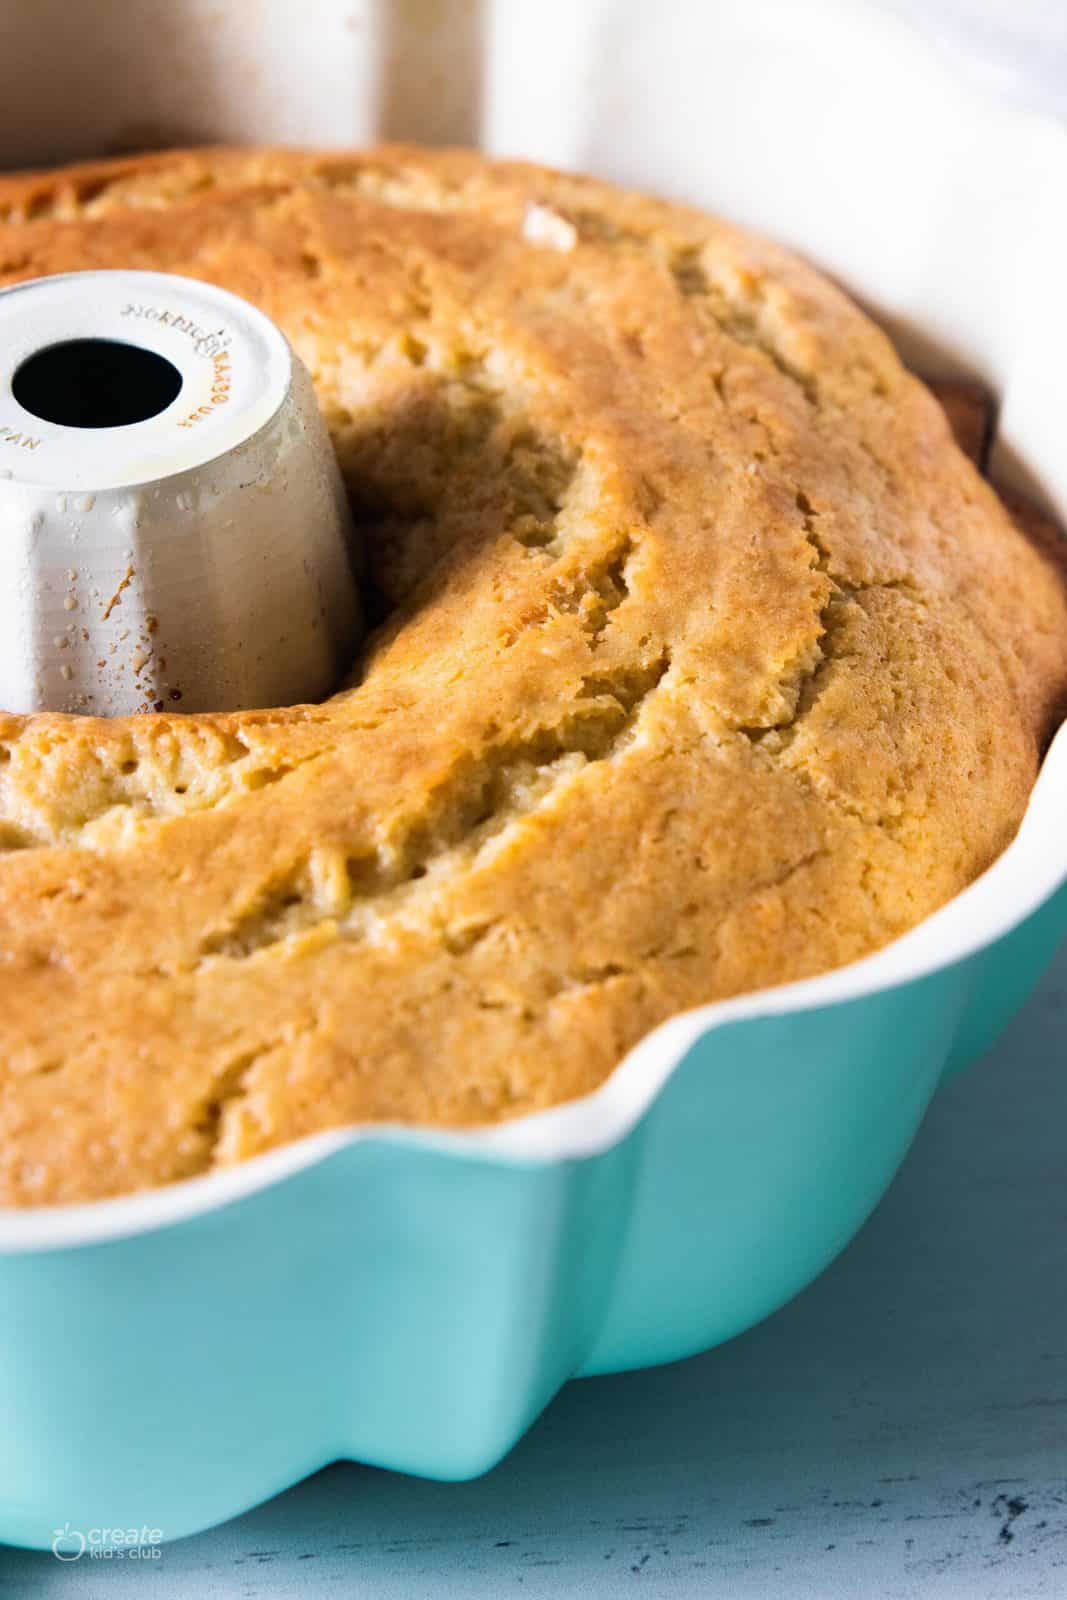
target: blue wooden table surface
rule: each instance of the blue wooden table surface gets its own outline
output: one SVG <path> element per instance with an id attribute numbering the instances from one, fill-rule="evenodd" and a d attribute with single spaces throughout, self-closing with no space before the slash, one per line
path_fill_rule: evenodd
<path id="1" fill-rule="evenodd" d="M 65 1567 L 50 1556 L 0 1551 L 0 1594 L 97 1600 L 140 1588 L 160 1600 L 252 1600 L 320 1593 L 394 1600 L 496 1600 L 500 1596 L 722 1596 L 734 1600 L 918 1600 L 1023 1600 L 1067 1596 L 1067 951 L 993 1055 L 940 1094 L 896 1183 L 864 1231 L 826 1274 L 784 1311 L 728 1346 L 674 1367 L 569 1385 L 507 1461 L 482 1481 L 446 1487 L 340 1464 L 222 1529 L 164 1548 L 152 1566 L 84 1561 Z M 959 64 L 991 89 L 1046 109 L 1067 111 L 1067 7 L 1062 0 L 884 0 L 888 8 L 921 21 Z"/>

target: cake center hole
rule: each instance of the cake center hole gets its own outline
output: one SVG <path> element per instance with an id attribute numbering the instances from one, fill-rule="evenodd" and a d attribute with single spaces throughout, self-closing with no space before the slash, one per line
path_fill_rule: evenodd
<path id="1" fill-rule="evenodd" d="M 44 421 L 72 428 L 106 428 L 124 426 L 147 420 L 164 411 L 180 393 L 184 379 L 176 366 L 160 354 L 128 343 L 104 339 L 74 339 L 47 346 L 26 359 L 15 372 L 11 387 L 15 399 L 27 412 Z"/>

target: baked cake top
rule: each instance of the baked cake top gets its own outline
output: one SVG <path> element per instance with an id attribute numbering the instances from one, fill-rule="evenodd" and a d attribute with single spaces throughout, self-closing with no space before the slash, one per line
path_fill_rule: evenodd
<path id="1" fill-rule="evenodd" d="M 0 1199 L 15 1204 L 90 1198 L 184 1177 L 323 1127 L 368 1118 L 464 1125 L 521 1113 L 592 1089 L 645 1031 L 684 1006 L 815 973 L 869 952 L 925 917 L 987 866 L 1015 832 L 1067 682 L 1067 606 L 1057 567 L 1022 536 L 950 436 L 942 411 L 877 330 L 833 285 L 778 246 L 702 214 L 591 181 L 463 153 L 390 148 L 359 155 L 208 151 L 172 153 L 0 180 L 2 282 L 88 267 L 150 268 L 206 278 L 250 299 L 279 323 L 310 370 L 362 527 L 381 623 L 343 690 L 323 705 L 208 716 L 0 717 Z"/>

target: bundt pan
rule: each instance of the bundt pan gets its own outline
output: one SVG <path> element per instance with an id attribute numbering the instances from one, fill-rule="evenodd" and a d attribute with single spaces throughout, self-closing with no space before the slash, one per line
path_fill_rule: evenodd
<path id="1" fill-rule="evenodd" d="M 1067 927 L 1067 731 L 1054 740 L 1018 838 L 986 874 L 940 912 L 879 954 L 828 976 L 680 1015 L 644 1040 L 595 1094 L 529 1118 L 463 1134 L 375 1126 L 320 1135 L 208 1177 L 100 1204 L 0 1214 L 0 1539 L 47 1549 L 58 1530 L 147 1527 L 171 1540 L 232 1516 L 339 1456 L 446 1479 L 485 1472 L 509 1449 L 566 1379 L 677 1359 L 740 1333 L 803 1288 L 852 1237 L 892 1179 L 938 1082 L 983 1051 L 1031 989 Z M 1067 517 L 1067 463 L 1060 434 L 1067 255 L 1067 140 L 1057 128 L 972 100 L 904 30 L 856 4 L 711 3 L 437 6 L 429 32 L 402 20 L 414 7 L 382 6 L 377 29 L 346 37 L 343 75 L 333 81 L 345 7 L 319 6 L 304 49 L 312 67 L 265 108 L 240 74 L 214 105 L 214 77 L 150 70 L 138 52 L 161 6 L 142 0 L 127 76 L 112 73 L 143 106 L 92 102 L 90 137 L 104 149 L 131 123 L 178 135 L 347 142 L 378 134 L 481 139 L 490 149 L 581 168 L 704 204 L 766 229 L 821 262 L 872 307 L 923 371 L 977 376 L 1000 400 L 993 471 Z M 36 122 L 13 121 L 5 149 L 19 162 L 83 153 L 50 72 L 33 90 Z M 290 67 L 280 8 L 277 29 L 241 39 L 269 85 Z M 1 117 L 21 118 L 32 92 L 16 84 Z"/>

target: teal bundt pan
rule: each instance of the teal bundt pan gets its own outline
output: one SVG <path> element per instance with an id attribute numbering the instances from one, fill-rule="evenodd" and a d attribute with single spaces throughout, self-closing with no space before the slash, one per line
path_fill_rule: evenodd
<path id="1" fill-rule="evenodd" d="M 468 1135 L 377 1127 L 317 1136 L 221 1173 L 113 1202 L 0 1214 L 0 1540 L 49 1548 L 56 1530 L 148 1527 L 174 1539 L 232 1516 L 340 1456 L 448 1480 L 485 1472 L 511 1447 L 567 1378 L 664 1362 L 704 1349 L 753 1325 L 809 1283 L 855 1233 L 892 1179 L 939 1080 L 984 1050 L 1033 986 L 1067 928 L 1067 728 L 1052 746 L 1019 837 L 987 874 L 930 920 L 877 955 L 825 977 L 700 1009 L 672 1020 L 642 1042 L 594 1095 L 535 1116 Z"/>
<path id="2" fill-rule="evenodd" d="M 375 1127 L 321 1135 L 226 1171 L 154 1192 L 78 1207 L 0 1214 L 0 1541 L 49 1549 L 57 1531 L 146 1527 L 171 1540 L 232 1516 L 340 1456 L 447 1479 L 482 1473 L 507 1452 L 567 1378 L 674 1360 L 747 1329 L 804 1287 L 852 1237 L 892 1179 L 939 1080 L 982 1053 L 1029 993 L 1067 927 L 1067 728 L 1052 745 L 1018 839 L 983 877 L 940 912 L 878 955 L 818 979 L 701 1009 L 672 1020 L 642 1042 L 593 1096 L 536 1116 L 468 1135 Z M 1067 149 L 1062 130 L 965 94 L 906 29 L 858 0 L 706 0 L 702 6 L 617 0 L 613 7 L 508 7 L 507 43 L 493 54 L 484 116 L 487 147 L 576 167 L 708 205 L 795 243 L 876 305 L 923 369 L 977 371 L 1001 399 L 995 469 L 1067 506 L 1062 405 Z M 544 81 L 561 115 L 544 117 Z"/>

